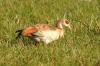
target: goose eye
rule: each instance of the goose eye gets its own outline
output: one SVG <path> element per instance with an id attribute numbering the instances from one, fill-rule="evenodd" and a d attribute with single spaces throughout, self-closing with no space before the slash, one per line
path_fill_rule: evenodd
<path id="1" fill-rule="evenodd" d="M 66 22 L 64 23 L 69 24 L 69 21 L 67 20 L 64 21 Z"/>

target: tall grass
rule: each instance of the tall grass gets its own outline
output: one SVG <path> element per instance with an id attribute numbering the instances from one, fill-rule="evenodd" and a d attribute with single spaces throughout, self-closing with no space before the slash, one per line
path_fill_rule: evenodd
<path id="1" fill-rule="evenodd" d="M 98 0 L 0 0 L 0 66 L 100 66 L 100 1 Z M 27 38 L 26 39 L 22 41 L 21 39 L 17 40 L 15 38 L 16 36 L 15 31 L 18 29 L 24 28 L 28 26 L 31 26 L 38 23 L 44 23 L 55 24 L 57 19 L 61 19 L 62 18 L 66 18 L 70 21 L 72 26 L 72 30 L 70 31 L 69 29 L 65 28 L 65 37 L 49 44 L 49 47 L 47 48 L 44 47 L 44 43 L 40 43 L 40 45 L 38 48 L 34 47 L 34 45 L 30 47 L 30 44 L 34 44 L 35 43 Z"/>

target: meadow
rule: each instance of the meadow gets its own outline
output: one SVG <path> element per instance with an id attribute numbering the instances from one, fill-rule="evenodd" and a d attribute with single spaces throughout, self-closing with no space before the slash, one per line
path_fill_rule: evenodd
<path id="1" fill-rule="evenodd" d="M 100 66 L 100 0 L 0 0 L 0 66 Z M 48 48 L 45 48 L 44 43 L 40 43 L 39 47 L 34 47 L 34 42 L 31 40 L 25 37 L 25 39 L 24 40 L 14 38 L 17 36 L 15 32 L 16 30 L 24 28 L 30 26 L 32 26 L 38 23 L 55 24 L 56 24 L 57 19 L 61 19 L 64 18 L 68 19 L 71 23 L 72 28 L 71 32 L 68 28 L 64 28 L 65 30 L 65 34 L 64 38 L 61 38 L 51 43 L 50 43 Z M 31 47 L 30 44 L 33 44 Z"/>

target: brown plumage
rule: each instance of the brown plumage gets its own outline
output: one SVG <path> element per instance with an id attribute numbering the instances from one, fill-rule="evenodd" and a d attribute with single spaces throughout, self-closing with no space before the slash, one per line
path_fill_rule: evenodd
<path id="1" fill-rule="evenodd" d="M 19 36 L 31 37 L 32 37 L 33 33 L 37 32 L 38 30 L 34 27 L 29 27 L 24 29 L 18 30 L 15 32 L 19 34 L 18 35 L 16 38 L 21 37 Z"/>

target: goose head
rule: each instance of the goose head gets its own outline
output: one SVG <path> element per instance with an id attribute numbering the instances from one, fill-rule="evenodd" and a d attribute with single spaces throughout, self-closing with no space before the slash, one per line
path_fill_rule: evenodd
<path id="1" fill-rule="evenodd" d="M 58 20 L 57 25 L 57 27 L 62 29 L 64 26 L 69 28 L 70 30 L 71 28 L 70 22 L 66 19 L 60 19 L 62 20 Z"/>

